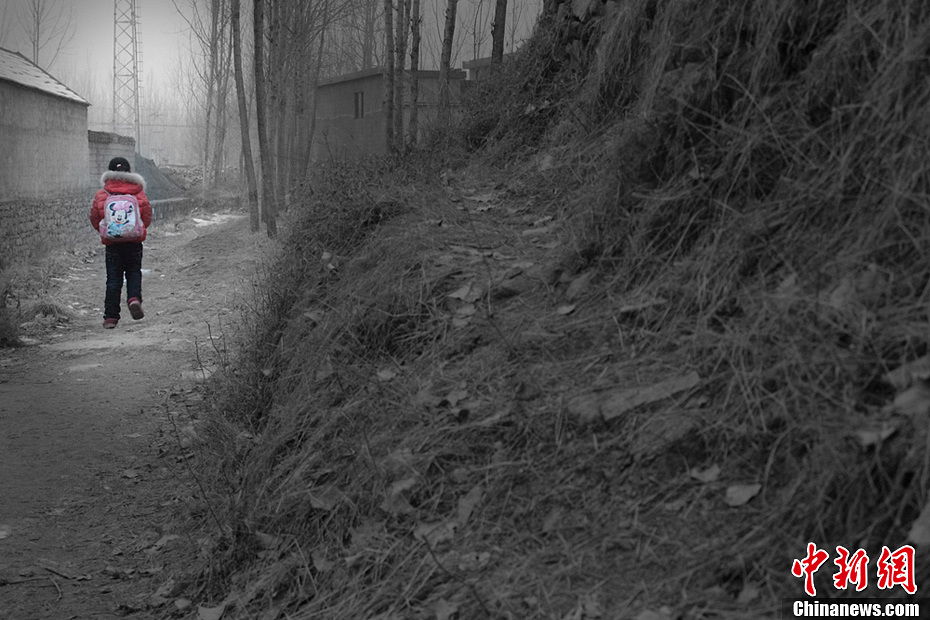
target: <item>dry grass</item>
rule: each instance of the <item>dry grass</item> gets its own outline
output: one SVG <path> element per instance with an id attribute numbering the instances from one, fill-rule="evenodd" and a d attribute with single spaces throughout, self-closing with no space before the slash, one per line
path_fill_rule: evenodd
<path id="1" fill-rule="evenodd" d="M 234 593 L 242 617 L 432 617 L 455 607 L 461 617 L 617 617 L 668 602 L 685 617 L 746 617 L 738 595 L 758 587 L 753 614 L 800 590 L 787 569 L 810 539 L 822 546 L 897 547 L 926 499 L 926 425 L 888 414 L 894 391 L 882 378 L 888 370 L 927 353 L 927 218 L 930 92 L 926 79 L 930 9 L 915 0 L 876 3 L 745 2 L 665 3 L 637 0 L 614 4 L 606 17 L 586 24 L 578 45 L 554 48 L 565 25 L 544 23 L 524 54 L 473 102 L 463 141 L 497 164 L 514 148 L 531 157 L 500 176 L 486 169 L 439 177 L 434 167 L 374 164 L 323 171 L 282 255 L 256 296 L 254 346 L 243 356 L 214 417 L 215 476 L 230 530 L 207 575 L 213 594 Z M 701 375 L 700 389 L 639 408 L 608 422 L 581 425 L 567 404 L 577 394 L 651 383 L 692 370 Z M 449 199 L 469 192 L 469 177 L 485 178 L 506 207 L 481 215 Z M 890 417 L 902 430 L 877 447 L 862 449 L 853 433 Z M 448 296 L 472 280 L 482 289 L 468 324 L 455 324 L 463 304 Z M 762 483 L 761 495 L 738 509 L 721 501 L 728 484 Z M 554 216 L 556 248 L 520 231 L 544 216 Z M 555 311 L 581 273 L 591 279 L 566 316 Z M 720 480 L 699 485 L 688 470 L 720 465 Z"/>

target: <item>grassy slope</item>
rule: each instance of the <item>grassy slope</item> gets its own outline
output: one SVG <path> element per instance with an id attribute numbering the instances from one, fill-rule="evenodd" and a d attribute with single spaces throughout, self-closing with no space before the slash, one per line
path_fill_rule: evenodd
<path id="1" fill-rule="evenodd" d="M 544 24 L 502 81 L 478 97 L 462 132 L 466 143 L 480 148 L 471 164 L 442 172 L 419 160 L 396 169 L 331 170 L 324 174 L 258 304 L 259 323 L 214 418 L 215 499 L 228 529 L 202 581 L 214 595 L 227 592 L 244 617 L 287 611 L 291 617 L 446 617 L 455 608 L 462 617 L 619 617 L 664 604 L 687 616 L 753 616 L 801 588 L 787 570 L 809 539 L 826 548 L 899 546 L 924 503 L 927 399 L 921 380 L 890 384 L 884 373 L 926 353 L 928 97 L 927 72 L 930 11 L 922 2 L 630 2 L 608 3 L 605 16 L 578 23 L 563 14 Z M 688 376 L 694 371 L 698 385 L 628 410 L 618 405 L 625 389 Z M 741 507 L 727 506 L 725 492 L 738 484 L 761 484 L 761 492 Z M 720 466 L 720 476 L 702 483 L 687 472 Z M 897 433 L 864 447 L 883 423 Z"/>

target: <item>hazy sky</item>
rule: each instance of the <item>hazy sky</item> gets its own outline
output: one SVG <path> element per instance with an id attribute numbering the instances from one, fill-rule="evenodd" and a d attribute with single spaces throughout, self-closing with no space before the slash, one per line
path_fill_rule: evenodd
<path id="1" fill-rule="evenodd" d="M 45 69 L 78 91 L 91 80 L 109 81 L 113 63 L 113 34 L 114 0 L 46 0 L 70 13 L 73 35 L 53 64 Z M 187 48 L 187 25 L 177 12 L 171 0 L 137 0 L 140 19 L 139 39 L 141 43 L 143 75 L 165 76 L 178 65 Z M 0 0 L 3 6 L 0 13 L 0 45 L 31 58 L 31 48 L 22 21 L 28 0 Z M 49 47 L 43 53 L 43 64 L 47 64 L 53 50 Z"/>

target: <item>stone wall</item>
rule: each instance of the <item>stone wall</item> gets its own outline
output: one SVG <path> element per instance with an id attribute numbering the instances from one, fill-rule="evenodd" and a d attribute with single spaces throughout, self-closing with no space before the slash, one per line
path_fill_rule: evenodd
<path id="1" fill-rule="evenodd" d="M 92 189 L 66 194 L 40 202 L 34 199 L 23 199 L 8 201 L 0 201 L 0 227 L 4 232 L 0 237 L 0 269 L 19 262 L 32 261 L 58 249 L 73 250 L 92 250 L 100 243 L 98 234 L 91 228 L 88 216 L 93 196 L 96 190 Z M 194 206 L 194 202 L 186 197 L 152 201 L 153 213 L 152 229 L 182 220 L 187 217 Z"/>
<path id="2" fill-rule="evenodd" d="M 99 241 L 99 237 L 90 226 L 88 215 L 94 191 L 88 190 L 63 193 L 58 196 L 47 196 L 43 199 L 24 199 L 0 201 L 0 228 L 4 232 L 0 237 L 0 267 L 25 261 L 32 261 L 58 248 L 73 249 L 85 248 L 92 249 Z"/>
<path id="3" fill-rule="evenodd" d="M 0 199 L 73 191 L 86 186 L 88 165 L 87 124 L 87 108 L 85 104 L 51 95 L 38 90 L 29 89 L 8 81 L 0 80 Z"/>

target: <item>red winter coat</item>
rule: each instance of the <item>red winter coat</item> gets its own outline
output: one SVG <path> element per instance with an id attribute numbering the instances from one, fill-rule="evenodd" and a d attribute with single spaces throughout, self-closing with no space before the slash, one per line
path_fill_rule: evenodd
<path id="1" fill-rule="evenodd" d="M 117 171 L 106 171 L 101 178 L 103 188 L 95 194 L 89 214 L 90 222 L 95 231 L 99 231 L 99 225 L 104 216 L 104 206 L 108 195 L 130 194 L 135 195 L 139 204 L 140 212 L 144 228 L 140 242 L 145 240 L 147 229 L 151 225 L 152 211 L 150 203 L 144 191 L 145 187 L 145 182 L 142 176 L 136 173 Z M 101 237 L 101 241 L 104 245 L 108 245 L 120 242 Z"/>

